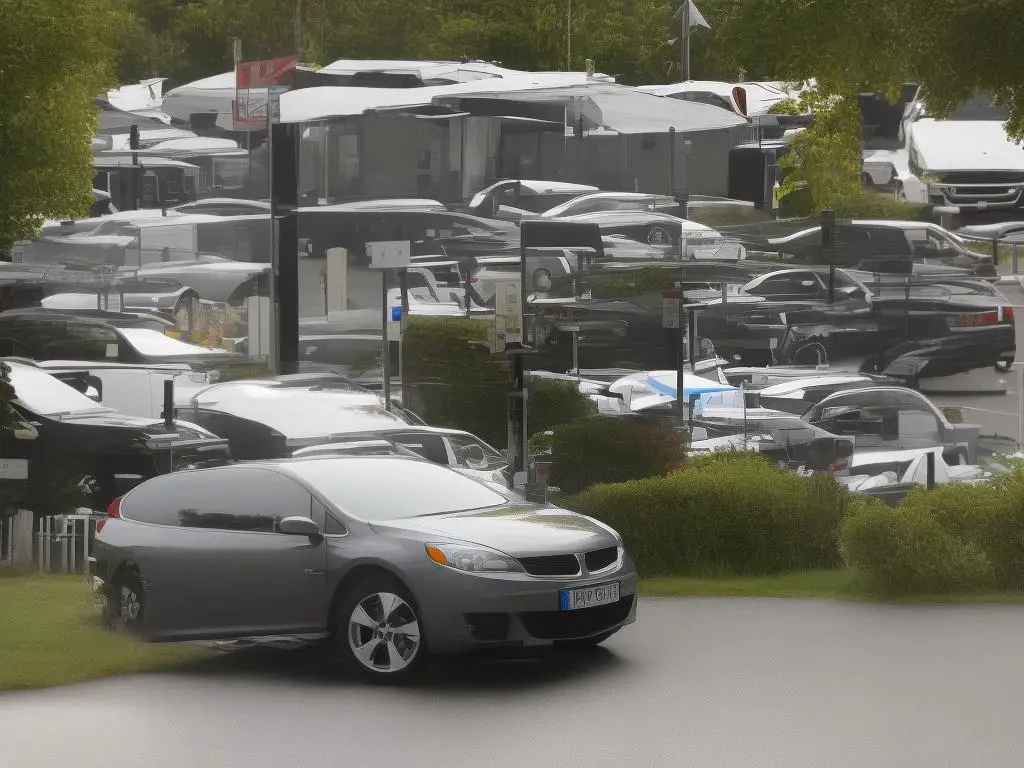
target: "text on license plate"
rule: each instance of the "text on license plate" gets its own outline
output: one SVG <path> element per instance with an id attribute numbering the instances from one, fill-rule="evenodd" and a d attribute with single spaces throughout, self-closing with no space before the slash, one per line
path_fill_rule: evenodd
<path id="1" fill-rule="evenodd" d="M 559 590 L 560 611 L 568 611 L 592 607 L 617 602 L 620 598 L 620 586 L 618 582 L 589 586 L 585 587 Z"/>

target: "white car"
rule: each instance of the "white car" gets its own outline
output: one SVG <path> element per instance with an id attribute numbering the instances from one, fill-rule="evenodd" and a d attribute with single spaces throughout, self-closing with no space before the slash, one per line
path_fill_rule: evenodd
<path id="1" fill-rule="evenodd" d="M 946 119 L 937 119 L 930 115 L 920 90 L 917 98 L 908 105 L 900 131 L 908 156 L 908 174 L 899 180 L 898 195 L 912 202 L 954 206 L 969 210 L 1009 210 L 1024 206 L 1024 148 L 1008 137 L 1004 125 L 1010 114 L 1007 109 L 995 105 L 989 96 L 981 94 L 963 103 Z"/>

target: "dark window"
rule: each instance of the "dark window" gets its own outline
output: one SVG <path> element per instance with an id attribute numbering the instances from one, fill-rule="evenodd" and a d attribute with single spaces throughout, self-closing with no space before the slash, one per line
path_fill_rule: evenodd
<path id="1" fill-rule="evenodd" d="M 395 436 L 394 440 L 397 444 L 414 452 L 428 460 L 438 464 L 449 465 L 449 457 L 444 440 L 440 435 L 425 433 L 409 433 Z"/>
<path id="2" fill-rule="evenodd" d="M 45 359 L 73 359 L 91 361 L 118 360 L 119 354 L 119 337 L 114 329 L 104 326 L 86 323 L 71 322 L 66 325 L 66 330 L 62 337 L 53 339 L 41 349 Z"/>
<path id="3" fill-rule="evenodd" d="M 228 467 L 219 470 L 184 472 L 156 477 L 135 489 L 125 497 L 121 512 L 125 518 L 142 522 L 173 526 L 251 532 L 274 532 L 277 521 L 290 516 L 311 516 L 312 497 L 305 489 L 290 478 L 268 469 L 248 467 Z"/>

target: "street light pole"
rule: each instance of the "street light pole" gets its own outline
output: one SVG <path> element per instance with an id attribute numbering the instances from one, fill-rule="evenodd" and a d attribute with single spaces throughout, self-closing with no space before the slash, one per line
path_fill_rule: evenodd
<path id="1" fill-rule="evenodd" d="M 572 0 L 567 0 L 567 40 L 566 44 L 567 66 L 567 71 L 572 71 L 571 58 L 572 11 Z"/>
<path id="2" fill-rule="evenodd" d="M 690 0 L 684 0 L 682 18 L 682 27 L 680 39 L 681 47 L 681 82 L 688 82 L 690 78 Z"/>

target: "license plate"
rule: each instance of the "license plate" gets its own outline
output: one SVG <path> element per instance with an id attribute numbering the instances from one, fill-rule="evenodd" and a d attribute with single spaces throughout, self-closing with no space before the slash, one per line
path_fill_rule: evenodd
<path id="1" fill-rule="evenodd" d="M 620 600 L 620 586 L 618 582 L 614 582 L 572 589 L 564 589 L 559 591 L 560 610 L 565 611 L 575 610 L 598 606 L 616 602 Z"/>

